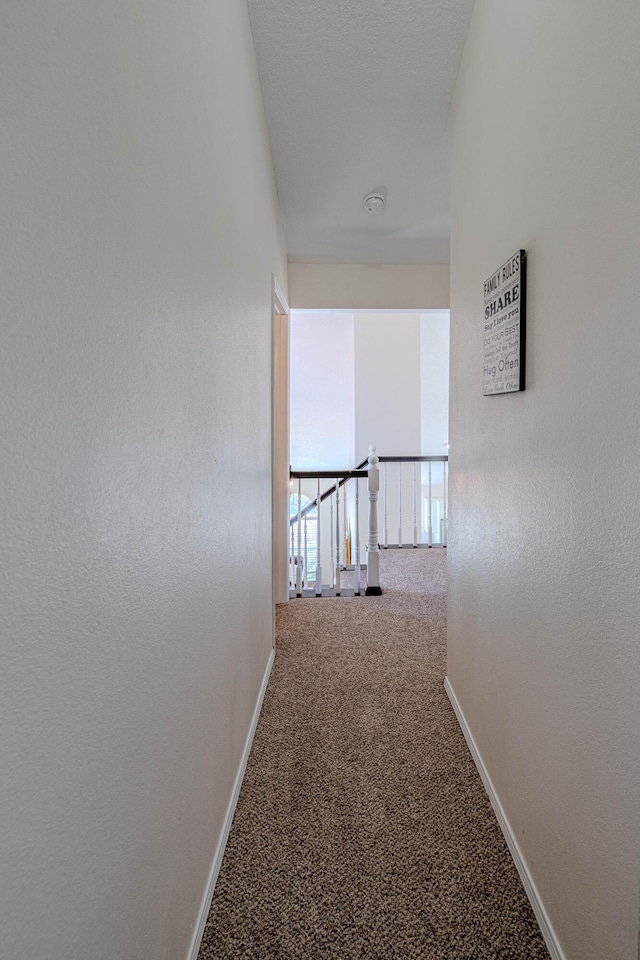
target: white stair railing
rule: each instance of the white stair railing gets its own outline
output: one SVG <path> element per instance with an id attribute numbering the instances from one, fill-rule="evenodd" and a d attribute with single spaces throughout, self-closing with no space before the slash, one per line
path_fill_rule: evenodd
<path id="1" fill-rule="evenodd" d="M 367 585 L 366 596 L 381 595 L 382 591 L 380 586 L 379 565 L 378 520 L 379 468 L 379 459 L 377 455 L 375 446 L 371 446 L 369 450 L 368 467 L 368 488 L 369 498 L 367 560 Z"/>
<path id="2" fill-rule="evenodd" d="M 350 471 L 291 471 L 292 509 L 290 519 L 290 597 L 359 596 L 363 593 L 362 579 L 365 575 L 364 593 L 369 596 L 380 594 L 379 560 L 380 550 L 446 547 L 448 530 L 448 458 L 444 456 L 392 457 L 378 456 L 375 447 L 370 447 L 369 458 Z M 378 508 L 381 463 L 383 468 L 383 542 L 379 544 Z M 398 544 L 389 543 L 388 531 L 390 524 L 397 524 Z M 403 483 L 403 464 L 411 464 L 412 484 Z M 368 495 L 366 508 L 361 495 L 360 480 L 366 478 Z M 333 481 L 325 491 L 321 491 L 322 479 Z M 329 571 L 328 582 L 323 584 L 323 571 Z M 298 493 L 293 493 L 295 482 Z M 362 563 L 363 551 L 366 562 Z"/>
<path id="3" fill-rule="evenodd" d="M 359 597 L 360 593 L 361 574 L 360 557 L 360 540 L 359 517 L 359 478 L 355 478 L 355 557 L 354 580 L 354 595 Z"/>
<path id="4" fill-rule="evenodd" d="M 321 561 L 322 553 L 321 528 L 322 528 L 321 519 L 321 507 L 320 478 L 317 478 L 317 495 L 316 499 L 317 513 L 317 534 L 316 538 L 317 552 L 315 578 L 315 592 L 316 596 L 322 596 L 322 565 Z"/>
<path id="5" fill-rule="evenodd" d="M 336 518 L 336 555 L 334 573 L 334 579 L 335 595 L 340 596 L 340 511 L 340 477 L 337 477 L 335 486 L 336 508 L 335 512 Z"/>
<path id="6" fill-rule="evenodd" d="M 381 549 L 406 549 L 432 547 L 445 547 L 447 543 L 448 515 L 448 457 L 438 455 L 409 457 L 405 456 L 380 456 L 380 462 L 383 466 L 384 488 L 384 527 Z M 393 523 L 397 523 L 398 534 L 397 543 L 389 543 L 387 529 Z M 412 464 L 412 482 L 409 490 L 403 469 L 404 464 Z"/>

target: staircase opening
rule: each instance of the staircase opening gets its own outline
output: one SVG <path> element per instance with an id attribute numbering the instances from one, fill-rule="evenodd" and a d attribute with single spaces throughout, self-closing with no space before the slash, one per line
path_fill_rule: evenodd
<path id="1" fill-rule="evenodd" d="M 449 311 L 396 311 L 292 310 L 290 320 L 290 460 L 295 480 L 291 488 L 289 533 L 289 596 L 313 595 L 312 563 L 321 567 L 328 590 L 337 590 L 336 570 L 366 570 L 370 507 L 366 479 L 347 475 L 356 469 L 365 469 L 370 445 L 378 447 L 380 483 L 378 537 L 381 548 L 446 545 L 447 500 L 449 324 Z M 320 520 L 314 515 L 313 558 L 311 552 L 309 504 L 317 502 L 319 492 L 323 497 Z M 300 523 L 296 523 L 298 489 L 302 507 Z M 302 572 L 301 582 L 295 583 L 298 571 Z M 305 533 L 308 553 L 304 556 Z M 328 503 L 323 500 L 331 488 Z"/>

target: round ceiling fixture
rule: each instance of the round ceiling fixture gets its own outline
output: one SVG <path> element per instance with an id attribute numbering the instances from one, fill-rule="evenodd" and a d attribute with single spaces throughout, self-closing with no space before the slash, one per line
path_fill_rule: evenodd
<path id="1" fill-rule="evenodd" d="M 386 188 L 382 187 L 378 187 L 365 196 L 362 203 L 364 209 L 368 214 L 376 216 L 382 213 L 386 204 L 387 194 Z"/>

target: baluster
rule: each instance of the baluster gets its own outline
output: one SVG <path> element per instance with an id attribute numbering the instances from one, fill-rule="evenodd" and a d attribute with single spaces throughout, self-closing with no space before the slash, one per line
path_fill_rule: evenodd
<path id="1" fill-rule="evenodd" d="M 432 464 L 429 460 L 428 469 L 428 544 L 431 548 L 433 544 L 432 513 Z"/>
<path id="2" fill-rule="evenodd" d="M 375 446 L 370 446 L 369 450 L 368 473 L 368 495 L 369 503 L 368 526 L 367 563 L 367 579 L 366 596 L 381 595 L 382 591 L 380 585 L 379 570 L 378 514 L 379 476 L 378 459 Z"/>
<path id="3" fill-rule="evenodd" d="M 447 461 L 443 461 L 443 526 L 442 543 L 443 547 L 447 547 L 448 531 L 447 500 L 447 484 L 448 480 Z"/>
<path id="4" fill-rule="evenodd" d="M 296 569 L 296 593 L 297 597 L 302 597 L 302 581 L 301 558 L 301 537 L 302 533 L 301 512 L 301 480 L 298 478 L 298 498 L 297 523 L 298 527 L 297 532 L 297 546 Z"/>
<path id="5" fill-rule="evenodd" d="M 387 463 L 385 460 L 384 467 L 384 516 L 383 539 L 383 545 L 386 550 L 388 547 L 388 511 L 387 488 Z"/>
<path id="6" fill-rule="evenodd" d="M 307 513 L 304 516 L 304 559 L 303 578 L 302 583 L 303 587 L 309 583 L 308 576 L 308 548 Z"/>
<path id="7" fill-rule="evenodd" d="M 336 480 L 336 542 L 335 565 L 335 590 L 336 596 L 340 596 L 340 517 L 340 498 L 339 489 L 340 491 L 339 477 Z"/>
<path id="8" fill-rule="evenodd" d="M 360 589 L 361 570 L 360 563 L 360 542 L 359 519 L 359 478 L 355 478 L 355 555 L 354 578 L 354 596 L 360 596 Z"/>
<path id="9" fill-rule="evenodd" d="M 330 548 L 329 569 L 333 571 L 334 545 L 334 520 L 333 497 L 333 493 L 331 493 L 329 497 L 330 509 Z M 335 581 L 332 573 L 331 580 L 332 586 L 335 582 Z"/>
<path id="10" fill-rule="evenodd" d="M 398 464 L 399 468 L 399 516 L 398 539 L 398 547 L 402 548 L 403 544 L 402 537 L 402 463 L 400 460 Z"/>
<path id="11" fill-rule="evenodd" d="M 347 501 L 348 480 L 344 483 L 343 498 L 343 559 L 344 557 L 343 568 L 346 569 L 350 562 L 350 555 L 349 532 L 348 524 Z"/>
<path id="12" fill-rule="evenodd" d="M 291 539 L 290 551 L 289 574 L 290 588 L 295 588 L 295 573 L 294 556 L 295 552 L 294 541 L 294 524 L 290 523 L 290 541 Z"/>
<path id="13" fill-rule="evenodd" d="M 416 461 L 413 464 L 413 547 L 417 548 L 418 541 L 417 536 L 417 493 L 416 470 Z"/>
<path id="14" fill-rule="evenodd" d="M 318 477 L 317 484 L 317 536 L 316 538 L 317 546 L 315 592 L 317 597 L 322 597 L 322 579 L 321 556 L 321 507 L 320 480 Z"/>

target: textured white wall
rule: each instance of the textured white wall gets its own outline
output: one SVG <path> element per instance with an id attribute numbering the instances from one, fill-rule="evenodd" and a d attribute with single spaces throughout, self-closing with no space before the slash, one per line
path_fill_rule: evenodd
<path id="1" fill-rule="evenodd" d="M 445 309 L 449 308 L 449 266 L 422 264 L 397 265 L 290 263 L 289 268 L 289 304 L 291 308 L 316 310 L 323 309 L 372 310 L 380 309 L 390 311 L 405 309 L 410 310 Z"/>
<path id="2" fill-rule="evenodd" d="M 0 720 L 2 732 L 0 903 L 1 955 L 12 960 L 181 960 L 186 956 L 271 646 L 270 352 L 271 270 L 284 282 L 286 266 L 253 47 L 244 0 L 126 2 L 11 0 L 3 8 L 0 41 L 3 215 L 0 222 L 3 302 L 2 384 L 5 397 L 1 453 L 4 505 Z"/>
<path id="3" fill-rule="evenodd" d="M 453 177 L 451 399 L 451 491 L 449 635 L 449 675 L 568 960 L 630 960 L 637 957 L 640 844 L 640 690 L 638 558 L 640 554 L 640 444 L 639 440 L 640 270 L 639 108 L 640 6 L 628 0 L 603 5 L 595 0 L 514 4 L 506 0 L 477 0 L 457 85 L 453 111 Z M 485 278 L 521 246 L 529 252 L 527 391 L 518 395 L 482 398 L 482 285 Z"/>

